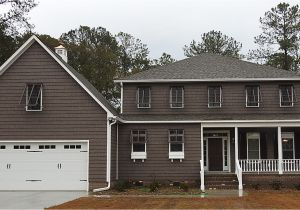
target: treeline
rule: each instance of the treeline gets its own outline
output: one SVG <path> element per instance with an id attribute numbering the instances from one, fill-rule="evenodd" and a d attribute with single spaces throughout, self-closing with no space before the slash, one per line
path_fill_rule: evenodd
<path id="1" fill-rule="evenodd" d="M 58 39 L 45 34 L 38 34 L 34 32 L 34 26 L 29 22 L 28 15 L 31 9 L 38 5 L 34 0 L 0 0 L 0 8 L 3 7 L 9 8 L 6 13 L 0 15 L 0 65 L 22 44 L 33 34 L 37 35 L 48 47 L 52 49 L 62 43 L 68 50 L 68 56 L 69 64 L 82 74 L 109 100 L 118 106 L 120 92 L 113 82 L 114 79 L 124 77 L 136 72 L 143 71 L 156 66 L 162 66 L 176 61 L 171 55 L 164 53 L 158 59 L 150 59 L 148 46 L 139 39 L 125 32 L 121 32 L 117 34 L 113 34 L 102 27 L 94 27 L 82 26 L 62 34 Z M 290 5 L 286 3 L 281 3 L 276 6 L 265 13 L 259 20 L 262 33 L 253 39 L 258 48 L 249 51 L 246 55 L 241 54 L 242 44 L 233 38 L 222 33 L 223 32 L 213 30 L 201 35 L 199 41 L 192 40 L 191 42 L 183 47 L 183 52 L 186 57 L 194 56 L 204 52 L 213 53 L 230 56 L 240 59 L 247 59 L 262 64 L 269 65 L 291 71 L 299 71 L 300 67 L 300 14 L 299 5 Z"/>

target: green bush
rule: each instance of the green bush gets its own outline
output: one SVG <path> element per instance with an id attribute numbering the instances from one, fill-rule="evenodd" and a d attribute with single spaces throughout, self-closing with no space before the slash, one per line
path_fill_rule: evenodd
<path id="1" fill-rule="evenodd" d="M 150 192 L 156 192 L 159 188 L 160 187 L 160 183 L 157 181 L 153 181 L 149 186 Z"/>
<path id="2" fill-rule="evenodd" d="M 128 181 L 123 180 L 119 180 L 115 183 L 114 188 L 114 189 L 120 192 L 124 192 L 125 190 L 130 188 L 131 186 L 130 182 Z"/>
<path id="3" fill-rule="evenodd" d="M 180 189 L 181 189 L 185 192 L 188 192 L 189 188 L 188 184 L 184 183 L 180 183 L 180 187 L 179 185 Z"/>
<path id="4" fill-rule="evenodd" d="M 252 184 L 252 186 L 255 190 L 259 190 L 261 187 L 262 186 L 258 183 L 254 184 Z"/>
<path id="5" fill-rule="evenodd" d="M 273 189 L 276 190 L 280 190 L 282 187 L 282 183 L 279 181 L 273 181 L 275 182 L 271 182 L 273 183 L 271 184 Z"/>

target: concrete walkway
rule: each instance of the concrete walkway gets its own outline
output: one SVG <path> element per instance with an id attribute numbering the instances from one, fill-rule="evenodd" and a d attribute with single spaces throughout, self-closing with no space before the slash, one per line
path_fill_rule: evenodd
<path id="1" fill-rule="evenodd" d="M 89 193 L 82 191 L 0 191 L 0 209 L 43 209 L 52 206 L 64 203 L 75 199 L 80 197 L 87 196 Z"/>

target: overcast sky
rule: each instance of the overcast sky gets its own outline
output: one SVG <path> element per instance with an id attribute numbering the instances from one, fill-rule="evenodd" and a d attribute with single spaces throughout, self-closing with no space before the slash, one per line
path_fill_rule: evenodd
<path id="1" fill-rule="evenodd" d="M 177 59 L 185 58 L 182 49 L 185 44 L 189 44 L 193 39 L 199 40 L 202 33 L 212 30 L 220 30 L 225 34 L 233 37 L 243 44 L 242 52 L 247 53 L 249 49 L 254 49 L 253 37 L 260 33 L 259 22 L 259 17 L 282 1 L 276 0 L 38 0 L 39 5 L 30 12 L 31 21 L 35 26 L 35 31 L 39 33 L 48 34 L 57 38 L 63 33 L 83 25 L 94 27 L 100 26 L 105 28 L 114 34 L 120 31 L 132 34 L 133 36 L 141 39 L 143 43 L 147 44 L 150 51 L 151 58 L 158 58 L 163 52 L 167 52 Z M 285 0 L 292 5 L 299 3 L 299 0 Z"/>

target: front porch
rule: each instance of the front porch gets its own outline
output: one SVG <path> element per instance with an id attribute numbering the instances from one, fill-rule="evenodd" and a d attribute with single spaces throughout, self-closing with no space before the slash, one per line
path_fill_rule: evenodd
<path id="1" fill-rule="evenodd" d="M 243 175 L 250 174 L 256 175 L 265 174 L 289 174 L 300 175 L 300 124 L 292 125 L 284 124 L 277 126 L 273 123 L 260 123 L 256 124 L 252 123 L 242 123 L 238 125 L 230 126 L 230 124 L 222 124 L 222 126 L 218 126 L 218 123 L 214 124 L 201 124 L 201 129 L 202 133 L 201 138 L 202 154 L 201 156 L 200 167 L 201 189 L 204 190 L 204 174 L 210 172 L 235 173 L 239 183 L 239 189 L 243 189 Z"/>

